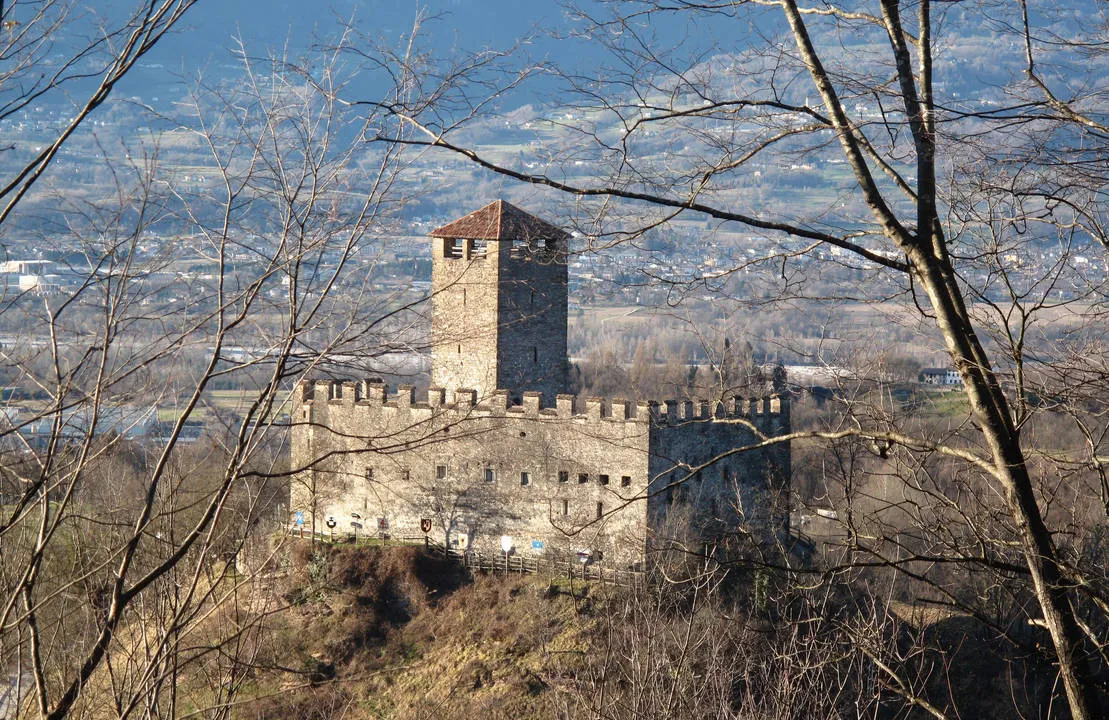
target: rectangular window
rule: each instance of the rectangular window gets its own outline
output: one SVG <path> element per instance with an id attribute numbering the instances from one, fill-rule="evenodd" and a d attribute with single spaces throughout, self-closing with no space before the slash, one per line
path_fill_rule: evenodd
<path id="1" fill-rule="evenodd" d="M 364 470 L 364 477 L 366 481 L 371 482 L 374 480 L 374 469 L 371 467 L 366 467 Z"/>
<path id="2" fill-rule="evenodd" d="M 440 480 L 445 479 L 447 474 L 447 467 L 444 465 L 436 465 L 436 478 Z"/>
<path id="3" fill-rule="evenodd" d="M 597 502 L 596 507 L 596 519 L 600 520 L 603 516 L 604 511 L 602 502 Z"/>
<path id="4" fill-rule="evenodd" d="M 447 238 L 443 240 L 443 255 L 445 258 L 456 259 L 463 257 L 464 245 L 462 239 L 456 238 Z"/>
<path id="5" fill-rule="evenodd" d="M 558 471 L 558 481 L 561 483 L 567 483 L 569 479 L 569 475 L 568 471 Z"/>
<path id="6" fill-rule="evenodd" d="M 583 484 L 588 483 L 589 477 L 588 473 L 580 473 L 578 476 L 578 483 Z"/>
<path id="7" fill-rule="evenodd" d="M 562 515 L 566 517 L 569 513 L 568 500 L 564 499 L 562 501 Z"/>
<path id="8" fill-rule="evenodd" d="M 410 470 L 406 468 L 401 470 L 401 479 L 404 483 L 410 481 Z"/>
<path id="9" fill-rule="evenodd" d="M 621 487 L 630 487 L 631 483 L 631 477 L 626 475 L 621 477 Z"/>
<path id="10" fill-rule="evenodd" d="M 599 484 L 605 486 L 609 485 L 610 480 L 608 474 L 602 474 L 598 476 Z"/>
<path id="11" fill-rule="evenodd" d="M 485 482 L 490 483 L 495 482 L 496 478 L 496 474 L 495 469 L 491 468 L 486 468 L 484 472 L 484 476 Z"/>
<path id="12" fill-rule="evenodd" d="M 520 482 L 521 486 L 528 486 L 530 483 L 530 474 L 527 472 L 520 472 Z"/>
<path id="13" fill-rule="evenodd" d="M 483 239 L 470 239 L 469 244 L 470 258 L 484 258 L 487 254 L 487 241 Z"/>

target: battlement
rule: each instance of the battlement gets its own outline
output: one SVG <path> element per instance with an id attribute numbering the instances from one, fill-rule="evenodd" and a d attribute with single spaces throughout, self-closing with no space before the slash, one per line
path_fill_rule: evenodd
<path id="1" fill-rule="evenodd" d="M 475 389 L 455 389 L 452 394 L 452 402 L 448 402 L 448 391 L 443 388 L 432 387 L 418 397 L 414 385 L 399 385 L 394 392 L 377 378 L 358 381 L 334 380 L 303 381 L 298 388 L 297 400 L 306 405 L 321 402 L 351 408 L 387 408 L 394 412 L 405 412 L 431 416 L 446 413 L 478 417 L 527 417 L 539 419 L 583 419 L 588 422 L 615 422 L 648 423 L 654 426 L 677 426 L 689 423 L 722 420 L 745 420 L 763 432 L 771 432 L 780 427 L 788 426 L 789 396 L 774 395 L 754 398 L 732 397 L 724 400 L 710 399 L 677 401 L 631 400 L 620 398 L 589 397 L 582 399 L 566 394 L 557 395 L 554 404 L 544 404 L 542 393 L 524 391 L 517 402 L 508 390 L 496 390 L 487 398 L 478 398 Z"/>

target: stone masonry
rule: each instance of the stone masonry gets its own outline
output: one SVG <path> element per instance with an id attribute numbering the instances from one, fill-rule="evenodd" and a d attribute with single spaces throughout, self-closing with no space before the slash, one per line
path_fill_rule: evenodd
<path id="1" fill-rule="evenodd" d="M 421 521 L 431 521 L 431 539 L 455 547 L 498 553 L 505 536 L 518 554 L 574 555 L 587 552 L 592 560 L 621 567 L 642 566 L 651 551 L 678 537 L 707 539 L 741 530 L 769 540 L 787 526 L 790 461 L 789 443 L 765 441 L 790 431 L 788 397 L 732 398 L 685 402 L 589 398 L 581 402 L 567 394 L 566 325 L 566 233 L 500 200 L 431 233 L 433 245 L 432 387 L 418 399 L 412 386 L 401 386 L 394 395 L 380 382 L 305 381 L 297 390 L 292 452 L 294 466 L 306 468 L 294 478 L 290 498 L 307 526 L 323 532 L 329 519 L 338 531 L 411 537 L 421 535 Z"/>

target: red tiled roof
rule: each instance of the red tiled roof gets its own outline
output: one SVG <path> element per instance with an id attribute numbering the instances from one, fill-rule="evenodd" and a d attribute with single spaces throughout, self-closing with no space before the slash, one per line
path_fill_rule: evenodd
<path id="1" fill-rule="evenodd" d="M 465 216 L 432 231 L 429 236 L 439 238 L 459 238 L 493 240 L 502 240 L 515 239 L 520 240 L 543 239 L 563 240 L 570 237 L 569 233 L 526 212 L 503 200 L 497 200 Z"/>

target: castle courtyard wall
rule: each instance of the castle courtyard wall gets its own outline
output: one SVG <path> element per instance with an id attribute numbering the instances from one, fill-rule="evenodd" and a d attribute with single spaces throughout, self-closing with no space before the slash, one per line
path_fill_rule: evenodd
<path id="1" fill-rule="evenodd" d="M 541 408 L 539 393 L 524 393 L 522 404 L 509 406 L 508 393 L 499 390 L 488 403 L 473 405 L 474 391 L 460 390 L 453 394 L 457 401 L 446 405 L 443 390 L 434 389 L 419 403 L 408 386 L 392 397 L 383 385 L 320 383 L 301 387 L 300 412 L 294 431 L 293 458 L 301 466 L 311 465 L 294 485 L 293 504 L 318 531 L 330 517 L 339 531 L 386 532 L 394 536 L 419 536 L 421 518 L 432 520 L 431 540 L 458 548 L 467 546 L 483 552 L 500 552 L 502 536 L 511 536 L 518 554 L 571 555 L 583 551 L 625 566 L 642 562 L 647 531 L 646 496 L 648 481 L 649 412 L 646 403 L 638 410 L 592 402 L 575 409 L 572 396 L 560 396 L 554 408 Z"/>
<path id="2" fill-rule="evenodd" d="M 789 447 L 786 443 L 732 453 L 789 430 L 788 399 L 780 398 L 722 403 L 639 403 L 591 398 L 581 402 L 561 394 L 553 407 L 543 407 L 539 393 L 523 393 L 521 404 L 511 404 L 507 391 L 497 391 L 486 403 L 476 404 L 476 392 L 458 389 L 448 404 L 446 391 L 434 388 L 418 402 L 411 387 L 402 386 L 395 396 L 382 384 L 321 382 L 301 385 L 293 437 L 294 466 L 306 468 L 293 485 L 292 503 L 319 532 L 330 517 L 339 531 L 417 537 L 422 519 L 432 520 L 431 539 L 449 546 L 499 553 L 502 536 L 511 536 L 517 554 L 572 555 L 583 551 L 619 566 L 640 565 L 651 548 L 665 546 L 674 533 L 674 518 L 693 509 L 699 532 L 711 533 L 759 523 L 773 527 L 787 517 L 781 496 L 788 489 Z"/>

